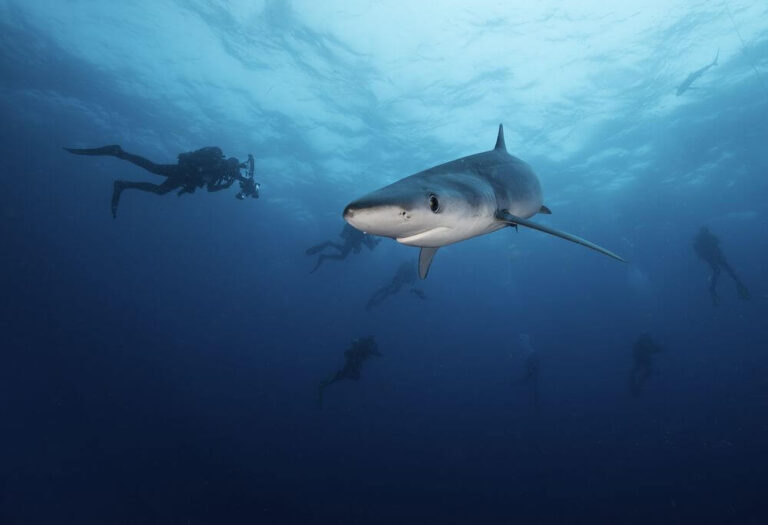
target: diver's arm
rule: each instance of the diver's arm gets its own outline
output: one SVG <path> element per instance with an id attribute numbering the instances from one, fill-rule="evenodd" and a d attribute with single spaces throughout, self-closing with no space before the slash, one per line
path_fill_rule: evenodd
<path id="1" fill-rule="evenodd" d="M 248 160 L 244 162 L 240 163 L 238 167 L 241 169 L 248 170 L 248 177 L 251 178 L 253 177 L 254 169 L 254 158 L 252 154 L 248 154 Z"/>
<path id="2" fill-rule="evenodd" d="M 209 183 L 207 187 L 207 192 L 215 192 L 223 190 L 228 188 L 234 183 L 235 179 L 233 178 L 229 178 L 223 183 Z"/>

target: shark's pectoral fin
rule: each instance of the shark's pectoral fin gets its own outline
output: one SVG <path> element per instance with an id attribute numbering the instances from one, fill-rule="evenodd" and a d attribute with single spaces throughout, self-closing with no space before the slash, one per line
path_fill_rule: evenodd
<path id="1" fill-rule="evenodd" d="M 438 248 L 422 247 L 420 251 L 419 257 L 418 268 L 419 276 L 422 280 L 426 278 L 430 268 L 434 256 L 438 250 Z"/>
<path id="2" fill-rule="evenodd" d="M 546 206 L 544 205 L 542 205 L 538 213 L 544 214 L 548 214 L 548 215 L 552 214 L 551 210 Z"/>
<path id="3" fill-rule="evenodd" d="M 613 258 L 623 262 L 627 262 L 626 260 L 614 253 L 591 242 L 577 236 L 550 228 L 513 215 L 504 210 L 499 210 L 496 215 L 497 220 L 507 223 L 511 226 L 520 225 L 547 233 L 587 247 Z"/>

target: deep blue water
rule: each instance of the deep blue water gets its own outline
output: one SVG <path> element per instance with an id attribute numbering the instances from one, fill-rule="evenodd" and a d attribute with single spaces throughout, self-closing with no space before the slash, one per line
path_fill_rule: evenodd
<path id="1" fill-rule="evenodd" d="M 0 523 L 764 523 L 768 515 L 768 352 L 768 204 L 768 7 L 757 2 L 666 2 L 610 7 L 604 4 L 512 3 L 435 8 L 401 3 L 184 1 L 107 2 L 0 1 L 0 335 Z M 389 241 L 310 274 L 314 261 L 303 250 L 339 234 L 344 204 L 366 192 L 435 164 L 492 148 L 499 122 L 506 124 L 508 149 L 534 166 L 553 214 L 540 220 L 618 251 L 631 261 L 625 265 L 539 232 L 510 229 L 443 248 L 422 288 L 427 301 L 402 292 L 369 313 L 364 303 L 417 250 Z M 60 148 L 115 144 L 160 162 L 174 162 L 178 153 L 213 144 L 240 158 L 253 151 L 263 197 L 239 202 L 232 191 L 181 196 L 125 193 L 114 221 L 108 207 L 114 179 L 158 182 L 158 178 L 115 158 L 72 157 Z M 727 257 L 751 291 L 751 301 L 739 301 L 727 275 L 720 282 L 721 305 L 714 308 L 707 293 L 708 268 L 692 251 L 692 238 L 703 224 L 720 237 Z M 360 379 L 329 387 L 322 411 L 315 406 L 316 385 L 339 367 L 351 339 L 372 334 L 384 356 L 366 362 Z M 627 392 L 633 342 L 646 331 L 664 348 L 640 397 Z M 525 387 L 512 384 L 525 373 L 520 333 L 528 334 L 541 359 L 540 406 L 531 408 Z M 720 61 L 678 98 L 674 91 L 689 73 L 709 64 L 718 48 Z"/>

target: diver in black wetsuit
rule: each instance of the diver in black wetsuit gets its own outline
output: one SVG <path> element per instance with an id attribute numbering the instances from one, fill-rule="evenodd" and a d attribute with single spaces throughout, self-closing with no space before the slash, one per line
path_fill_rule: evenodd
<path id="1" fill-rule="evenodd" d="M 525 374 L 519 379 L 513 382 L 514 385 L 528 385 L 530 403 L 533 408 L 538 408 L 539 402 L 539 379 L 540 366 L 539 353 L 531 346 L 529 334 L 520 334 L 519 339 L 520 344 L 525 354 Z"/>
<path id="2" fill-rule="evenodd" d="M 403 262 L 399 267 L 391 283 L 375 291 L 366 304 L 366 309 L 369 310 L 381 303 L 390 296 L 396 294 L 404 285 L 411 285 L 415 282 L 417 277 L 416 266 L 410 262 Z M 425 300 L 426 296 L 422 290 L 412 287 L 410 291 L 420 299 Z"/>
<path id="3" fill-rule="evenodd" d="M 718 307 L 719 301 L 719 297 L 716 291 L 716 286 L 720 276 L 721 268 L 726 270 L 736 284 L 738 298 L 749 301 L 750 297 L 749 291 L 740 280 L 728 263 L 720 247 L 720 241 L 715 235 L 711 233 L 707 227 L 702 227 L 694 240 L 694 250 L 700 258 L 709 264 L 712 270 L 710 281 L 709 291 L 714 305 Z"/>
<path id="4" fill-rule="evenodd" d="M 355 380 L 359 379 L 362 366 L 365 361 L 372 356 L 382 356 L 372 335 L 364 338 L 357 338 L 352 341 L 351 347 L 344 352 L 345 362 L 344 366 L 329 378 L 321 382 L 318 389 L 318 407 L 322 408 L 323 396 L 324 389 L 335 382 L 346 379 Z"/>
<path id="5" fill-rule="evenodd" d="M 111 205 L 112 213 L 115 218 L 122 190 L 133 189 L 163 195 L 174 190 L 178 190 L 177 195 L 192 193 L 198 188 L 205 186 L 209 192 L 219 191 L 230 187 L 236 180 L 240 181 L 241 191 L 237 196 L 240 200 L 248 196 L 258 198 L 259 185 L 253 181 L 254 160 L 250 154 L 247 163 L 240 163 L 238 159 L 233 157 L 226 159 L 219 147 L 207 147 L 191 152 L 179 154 L 177 164 L 157 164 L 143 157 L 123 151 L 119 145 L 111 145 L 98 148 L 85 149 L 63 148 L 68 152 L 79 155 L 94 156 L 111 156 L 125 160 L 137 165 L 154 174 L 167 177 L 161 185 L 145 182 L 115 181 Z M 241 175 L 240 169 L 248 169 L 247 175 Z"/>
<path id="6" fill-rule="evenodd" d="M 629 383 L 630 393 L 635 396 L 639 395 L 645 382 L 648 380 L 652 372 L 652 356 L 662 351 L 662 347 L 658 346 L 652 339 L 647 332 L 638 338 L 633 347 L 633 355 L 634 363 L 630 373 Z"/>
<path id="7" fill-rule="evenodd" d="M 373 237 L 358 230 L 347 224 L 345 224 L 339 236 L 344 240 L 344 245 L 330 241 L 326 241 L 310 248 L 305 251 L 306 255 L 313 255 L 318 253 L 329 247 L 333 248 L 339 252 L 335 254 L 320 253 L 315 266 L 310 273 L 314 273 L 322 264 L 326 259 L 335 260 L 344 260 L 350 252 L 359 253 L 363 245 L 367 246 L 371 251 L 381 241 Z"/>

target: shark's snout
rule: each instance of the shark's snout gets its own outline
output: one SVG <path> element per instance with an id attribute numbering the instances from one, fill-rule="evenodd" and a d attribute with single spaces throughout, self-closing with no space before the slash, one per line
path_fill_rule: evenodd
<path id="1" fill-rule="evenodd" d="M 385 199 L 378 195 L 369 195 L 348 204 L 343 211 L 343 217 L 347 223 L 359 230 L 370 234 L 391 237 L 397 237 L 402 235 L 403 229 L 408 227 L 408 214 L 402 205 L 389 199 Z"/>
<path id="2" fill-rule="evenodd" d="M 350 203 L 344 208 L 343 213 L 343 218 L 348 221 L 353 218 L 355 214 L 360 208 L 356 203 Z"/>
<path id="3" fill-rule="evenodd" d="M 362 217 L 367 214 L 370 215 L 371 207 L 358 201 L 356 201 L 349 204 L 344 208 L 343 217 L 349 224 L 361 230 L 366 231 L 363 226 L 367 226 L 360 222 Z"/>

